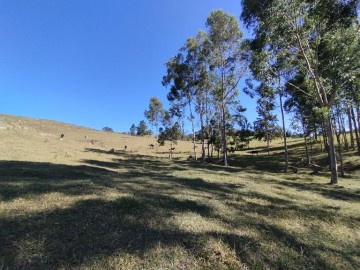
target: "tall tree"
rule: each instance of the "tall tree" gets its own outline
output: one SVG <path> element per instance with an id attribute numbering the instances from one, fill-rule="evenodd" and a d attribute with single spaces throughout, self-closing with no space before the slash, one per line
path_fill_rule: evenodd
<path id="1" fill-rule="evenodd" d="M 274 99 L 274 92 L 271 88 L 264 84 L 262 84 L 257 88 L 257 92 L 260 96 L 257 102 L 258 103 L 257 110 L 259 116 L 254 123 L 255 138 L 260 140 L 263 139 L 267 142 L 267 151 L 269 157 L 269 144 L 272 139 L 277 136 L 277 128 L 276 124 L 277 118 L 273 112 L 275 108 Z"/>
<path id="2" fill-rule="evenodd" d="M 149 105 L 149 109 L 144 111 L 144 114 L 147 119 L 148 119 L 149 123 L 155 127 L 155 134 L 159 133 L 158 132 L 158 127 L 162 120 L 165 112 L 163 108 L 162 102 L 156 97 L 151 97 Z"/>
<path id="3" fill-rule="evenodd" d="M 130 135 L 136 135 L 137 128 L 136 128 L 135 124 L 132 124 L 130 128 Z"/>
<path id="4" fill-rule="evenodd" d="M 165 115 L 165 111 L 163 108 L 162 102 L 156 97 L 151 97 L 149 105 L 149 109 L 144 111 L 144 116 L 148 119 L 149 123 L 155 127 L 155 133 L 156 139 L 157 141 L 158 132 L 159 132 L 158 128 L 160 123 L 165 121 L 163 121 Z M 158 150 L 158 144 L 156 144 L 156 153 Z"/>
<path id="5" fill-rule="evenodd" d="M 286 131 L 285 119 L 284 110 L 284 102 L 283 100 L 285 95 L 284 86 L 281 80 L 280 74 L 281 70 L 288 63 L 275 60 L 270 48 L 259 48 L 257 42 L 251 42 L 247 41 L 252 49 L 251 54 L 251 61 L 250 68 L 252 72 L 253 77 L 262 84 L 268 86 L 268 89 L 273 89 L 274 94 L 278 95 L 279 99 L 279 104 L 281 116 L 283 133 L 284 149 L 284 154 L 285 166 L 284 171 L 288 173 L 288 153 Z M 246 87 L 245 92 L 251 95 L 253 94 L 250 91 L 254 86 L 248 78 L 248 87 Z M 285 58 L 280 60 L 286 60 Z"/>
<path id="6" fill-rule="evenodd" d="M 137 127 L 137 135 L 140 136 L 150 135 L 151 133 L 151 132 L 148 128 L 145 121 L 143 120 L 142 119 L 139 123 L 139 125 Z"/>
<path id="7" fill-rule="evenodd" d="M 195 112 L 199 114 L 201 129 L 202 131 L 204 128 L 204 119 L 206 112 L 206 107 L 208 102 L 207 95 L 209 91 L 207 71 L 207 65 L 206 58 L 208 54 L 207 46 L 203 45 L 207 43 L 207 37 L 206 33 L 200 31 L 195 38 L 192 37 L 188 39 L 185 45 L 180 49 L 178 54 L 170 59 L 167 63 L 167 75 L 163 77 L 163 85 L 171 87 L 167 97 L 172 104 L 173 111 L 175 110 L 177 114 L 186 112 L 184 109 L 186 106 L 189 111 L 189 119 L 191 124 L 193 139 L 193 148 L 195 160 L 196 160 L 195 120 L 196 118 Z M 204 146 L 202 158 L 204 159 Z"/>
<path id="8" fill-rule="evenodd" d="M 170 154 L 169 158 L 172 159 L 173 152 L 174 148 L 173 149 L 173 144 L 177 144 L 177 140 L 179 140 L 182 134 L 180 126 L 178 122 L 176 122 L 173 126 L 169 127 L 164 128 L 166 129 L 160 128 L 160 133 L 158 137 L 158 143 L 160 143 L 160 145 L 164 145 L 167 140 L 170 144 L 170 147 L 169 152 L 170 150 Z"/>
<path id="9" fill-rule="evenodd" d="M 207 19 L 207 23 L 209 42 L 209 49 L 211 52 L 211 57 L 209 60 L 210 67 L 213 77 L 214 86 L 213 95 L 215 100 L 219 106 L 221 114 L 221 131 L 224 165 L 228 166 L 227 153 L 227 125 L 229 120 L 229 110 L 230 106 L 237 103 L 237 98 L 239 94 L 238 89 L 238 84 L 244 73 L 245 69 L 245 65 L 243 65 L 244 55 L 243 49 L 241 41 L 242 33 L 239 28 L 239 24 L 235 17 L 225 13 L 220 10 L 212 11 Z"/>
<path id="10" fill-rule="evenodd" d="M 334 74 L 339 71 L 339 66 L 329 64 L 334 61 L 340 62 L 342 67 L 350 67 L 342 69 L 347 80 L 353 80 L 353 70 L 351 66 L 352 62 L 351 58 L 344 58 L 342 54 L 336 54 L 337 48 L 342 48 L 345 40 L 333 38 L 331 42 L 326 42 L 335 34 L 347 33 L 343 30 L 349 28 L 352 22 L 352 18 L 356 18 L 356 9 L 360 2 L 356 0 L 344 1 L 338 0 L 316 1 L 301 0 L 297 1 L 285 0 L 268 0 L 264 1 L 256 0 L 242 0 L 243 6 L 242 17 L 247 25 L 254 28 L 256 42 L 260 44 L 259 48 L 270 48 L 273 54 L 272 61 L 286 58 L 288 63 L 281 74 L 285 83 L 289 83 L 289 78 L 293 77 L 299 72 L 303 72 L 312 84 L 309 93 L 297 86 L 297 91 L 304 91 L 309 98 L 316 99 L 318 105 L 326 117 L 326 133 L 328 138 L 331 173 L 330 183 L 335 184 L 339 181 L 334 142 L 333 125 L 331 119 L 331 110 L 335 100 L 342 89 L 335 83 Z M 333 57 L 332 61 L 328 62 L 330 53 Z M 349 34 L 348 39 L 355 41 Z M 323 50 L 327 54 L 322 54 Z"/>

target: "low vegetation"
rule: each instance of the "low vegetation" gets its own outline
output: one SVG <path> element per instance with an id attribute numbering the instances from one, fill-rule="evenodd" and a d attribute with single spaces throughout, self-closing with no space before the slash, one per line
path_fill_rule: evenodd
<path id="1" fill-rule="evenodd" d="M 290 163 L 298 169 L 297 173 L 281 173 L 282 152 L 281 141 L 273 141 L 269 158 L 264 145 L 254 141 L 250 143 L 250 148 L 229 155 L 229 167 L 218 166 L 216 159 L 204 165 L 185 159 L 193 151 L 191 142 L 178 142 L 172 161 L 161 150 L 149 149 L 148 145 L 154 138 L 127 136 L 122 134 L 98 132 L 88 129 L 47 121 L 5 116 L 0 116 L 0 150 L 2 154 L 0 165 L 0 269 L 359 269 L 360 263 L 360 184 L 359 157 L 350 151 L 345 162 L 347 174 L 338 185 L 327 185 L 330 176 L 323 153 L 313 145 L 314 156 L 322 168 L 322 172 L 316 174 L 300 160 L 305 156 L 300 139 L 289 140 Z M 259 155 L 252 155 L 249 151 L 258 149 Z M 61 133 L 65 134 L 63 139 L 58 138 Z M 125 151 L 123 144 L 129 146 Z M 111 147 L 117 150 L 110 152 Z"/>

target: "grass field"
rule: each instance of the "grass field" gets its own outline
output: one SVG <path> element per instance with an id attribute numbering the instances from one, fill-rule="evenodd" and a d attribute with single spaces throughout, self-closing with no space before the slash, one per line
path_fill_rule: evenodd
<path id="1" fill-rule="evenodd" d="M 168 160 L 168 146 L 151 149 L 147 146 L 155 141 L 152 137 L 142 138 L 113 133 L 107 133 L 50 121 L 0 115 L 0 269 L 360 269 L 360 158 L 353 152 L 345 153 L 347 177 L 339 179 L 339 185 L 328 185 L 329 175 L 325 164 L 325 154 L 320 151 L 318 145 L 312 146 L 315 158 L 323 168 L 323 173 L 313 175 L 310 167 L 298 165 L 304 156 L 302 140 L 296 138 L 290 142 L 290 159 L 299 169 L 298 173 L 282 173 L 281 141 L 273 141 L 270 157 L 263 151 L 265 144 L 253 141 L 250 146 L 260 151 L 260 155 L 250 155 L 247 150 L 230 155 L 230 167 L 226 168 L 215 164 L 203 164 L 185 160 L 191 153 L 191 142 L 180 142 L 175 147 L 174 160 Z M 117 150 L 113 153 L 108 152 L 112 148 Z"/>

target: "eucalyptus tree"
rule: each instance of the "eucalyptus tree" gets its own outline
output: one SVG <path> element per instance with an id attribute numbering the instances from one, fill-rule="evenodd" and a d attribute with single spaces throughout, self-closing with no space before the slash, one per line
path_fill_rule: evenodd
<path id="1" fill-rule="evenodd" d="M 177 142 L 180 138 L 182 134 L 181 131 L 180 126 L 178 122 L 177 121 L 174 125 L 167 127 L 164 128 L 166 129 L 160 128 L 160 133 L 158 137 L 158 142 L 160 145 L 164 145 L 167 140 L 170 144 L 170 147 L 169 152 L 170 150 L 170 154 L 169 158 L 172 159 L 173 152 L 174 148 L 173 149 L 173 144 L 177 144 Z"/>
<path id="2" fill-rule="evenodd" d="M 170 86 L 170 90 L 167 96 L 168 100 L 172 103 L 172 109 L 179 116 L 184 113 L 184 108 L 187 107 L 189 111 L 189 119 L 191 123 L 193 138 L 193 148 L 195 161 L 197 159 L 196 152 L 195 125 L 196 113 L 198 113 L 200 123 L 202 143 L 202 160 L 205 161 L 205 153 L 204 140 L 205 136 L 204 131 L 206 119 L 207 111 L 208 113 L 210 88 L 208 76 L 208 70 L 207 57 L 209 53 L 208 46 L 206 46 L 207 40 L 207 36 L 205 32 L 200 31 L 195 38 L 191 37 L 187 40 L 184 46 L 179 50 L 178 54 L 170 59 L 167 63 L 167 75 L 163 77 L 163 86 Z"/>
<path id="3" fill-rule="evenodd" d="M 145 116 L 148 120 L 151 125 L 155 126 L 155 134 L 157 140 L 158 133 L 158 129 L 159 125 L 162 122 L 165 115 L 165 111 L 163 108 L 162 102 L 156 97 L 151 97 L 149 105 L 149 109 L 144 111 L 144 114 Z M 156 145 L 156 152 L 157 150 L 157 143 Z"/>
<path id="4" fill-rule="evenodd" d="M 338 183 L 338 173 L 333 134 L 333 127 L 331 119 L 331 109 L 339 94 L 343 89 L 337 85 L 337 81 L 333 77 L 339 70 L 339 66 L 330 64 L 333 62 L 339 62 L 341 67 L 350 67 L 341 69 L 343 77 L 348 81 L 354 80 L 354 70 L 351 66 L 353 58 L 349 57 L 344 58 L 343 54 L 337 54 L 339 48 L 345 46 L 343 38 L 331 38 L 334 36 L 346 34 L 344 30 L 349 28 L 356 15 L 356 9 L 360 2 L 356 0 L 350 1 L 335 0 L 315 1 L 300 0 L 296 1 L 286 0 L 242 0 L 243 7 L 242 18 L 247 25 L 255 30 L 255 41 L 260 44 L 262 48 L 270 48 L 273 55 L 272 59 L 287 59 L 288 64 L 281 73 L 284 84 L 289 83 L 289 78 L 293 77 L 300 72 L 304 73 L 312 85 L 308 93 L 294 84 L 297 91 L 302 91 L 311 99 L 315 99 L 326 118 L 326 131 L 328 138 L 331 173 L 330 183 L 334 184 Z M 347 39 L 353 42 L 354 36 L 348 35 Z M 332 55 L 332 60 L 328 61 L 328 55 Z M 327 54 L 322 54 L 323 50 Z"/>
<path id="5" fill-rule="evenodd" d="M 136 124 L 132 124 L 130 128 L 130 135 L 136 135 L 136 131 L 137 129 L 135 125 Z"/>
<path id="6" fill-rule="evenodd" d="M 227 155 L 227 125 L 229 121 L 229 117 L 230 106 L 237 103 L 237 98 L 239 94 L 238 89 L 238 83 L 244 74 L 246 67 L 244 63 L 245 56 L 241 40 L 242 36 L 242 32 L 240 31 L 238 22 L 235 17 L 228 14 L 220 10 L 212 11 L 207 20 L 206 24 L 209 42 L 209 49 L 211 52 L 211 56 L 209 59 L 210 70 L 213 76 L 212 81 L 214 82 L 213 95 L 215 102 L 219 104 L 221 115 L 221 131 L 224 165 L 228 166 Z"/>
<path id="7" fill-rule="evenodd" d="M 166 64 L 167 70 L 167 74 L 163 78 L 162 82 L 164 86 L 170 86 L 170 89 L 167 98 L 172 104 L 172 106 L 170 109 L 173 113 L 179 117 L 182 117 L 185 112 L 185 107 L 188 107 L 190 113 L 189 118 L 192 127 L 194 156 L 196 161 L 195 135 L 195 131 L 194 122 L 195 118 L 193 114 L 193 103 L 195 96 L 195 91 L 193 79 L 190 68 L 186 62 L 186 51 L 185 47 L 180 49 L 177 55 L 172 57 Z"/>
<path id="8" fill-rule="evenodd" d="M 155 126 L 155 134 L 159 133 L 158 132 L 158 127 L 161 122 L 164 115 L 164 111 L 162 103 L 157 97 L 151 97 L 149 105 L 149 109 L 144 111 L 144 114 L 145 116 L 148 120 L 151 125 Z"/>
<path id="9" fill-rule="evenodd" d="M 195 107 L 196 111 L 199 115 L 200 126 L 200 130 L 202 150 L 202 157 L 201 157 L 203 164 L 205 161 L 205 142 L 206 134 L 205 130 L 207 125 L 209 124 L 211 107 L 212 106 L 211 85 L 211 75 L 208 70 L 209 68 L 208 61 L 210 54 L 208 43 L 208 37 L 205 32 L 199 31 L 198 35 L 194 38 L 188 40 L 188 61 L 193 64 L 190 66 L 194 67 L 194 78 L 196 90 L 195 95 Z"/>
<path id="10" fill-rule="evenodd" d="M 284 156 L 285 166 L 284 171 L 288 173 L 288 165 L 289 161 L 288 152 L 286 130 L 284 106 L 284 102 L 283 100 L 286 93 L 285 88 L 280 75 L 282 70 L 286 67 L 287 63 L 286 59 L 282 58 L 276 58 L 273 53 L 269 47 L 262 48 L 258 43 L 254 42 L 248 42 L 251 49 L 251 60 L 250 67 L 254 79 L 264 85 L 268 86 L 268 91 L 273 91 L 273 95 L 278 95 L 279 99 L 279 104 L 281 116 L 282 125 L 282 129 L 284 145 Z M 249 92 L 253 89 L 253 85 L 248 79 L 247 84 L 248 86 L 245 92 L 251 95 L 254 94 Z M 261 90 L 261 87 L 257 88 Z"/>
<path id="11" fill-rule="evenodd" d="M 260 140 L 264 139 L 267 144 L 267 151 L 269 157 L 269 144 L 272 139 L 277 135 L 275 135 L 277 128 L 277 124 L 276 126 L 277 118 L 273 112 L 275 108 L 274 97 L 274 92 L 271 88 L 264 84 L 262 84 L 257 88 L 257 92 L 260 96 L 257 102 L 258 106 L 257 105 L 258 118 L 254 122 L 254 126 L 255 138 Z"/>

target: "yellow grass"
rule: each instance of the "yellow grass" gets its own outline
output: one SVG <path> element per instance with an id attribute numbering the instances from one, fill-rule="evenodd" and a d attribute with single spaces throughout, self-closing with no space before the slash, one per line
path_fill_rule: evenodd
<path id="1" fill-rule="evenodd" d="M 252 155 L 246 150 L 230 155 L 230 164 L 237 165 L 226 168 L 216 165 L 196 163 L 185 159 L 191 154 L 191 142 L 180 142 L 175 147 L 174 161 L 168 159 L 168 146 L 151 149 L 147 145 L 156 143 L 154 138 L 133 137 L 121 134 L 101 132 L 51 121 L 0 115 L 0 269 L 94 269 L 359 269 L 360 263 L 360 172 L 354 170 L 336 186 L 327 185 L 329 177 L 327 170 L 315 176 L 307 166 L 299 166 L 299 172 L 286 174 L 280 172 L 277 166 L 281 163 L 281 141 L 272 141 L 271 159 L 262 150 L 258 156 Z M 304 152 L 300 139 L 290 140 L 292 164 L 301 161 Z M 253 141 L 249 147 L 261 150 L 265 147 L 264 143 Z M 360 159 L 351 151 L 351 162 L 356 163 Z M 317 151 L 315 156 L 319 160 L 324 159 L 324 154 Z M 108 152 L 113 148 L 117 149 L 115 153 Z"/>

